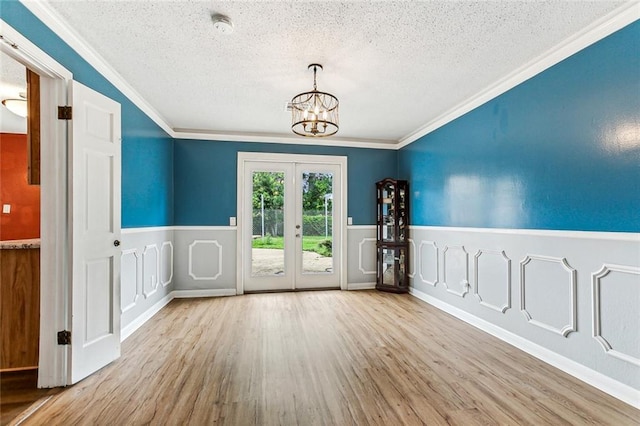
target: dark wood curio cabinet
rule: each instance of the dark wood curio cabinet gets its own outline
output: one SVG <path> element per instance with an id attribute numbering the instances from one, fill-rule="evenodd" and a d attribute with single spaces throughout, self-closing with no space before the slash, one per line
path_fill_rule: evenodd
<path id="1" fill-rule="evenodd" d="M 409 190 L 407 181 L 388 178 L 376 183 L 377 199 L 377 279 L 376 286 L 378 290 L 400 293 L 408 292 L 409 288 L 408 272 L 409 248 Z"/>

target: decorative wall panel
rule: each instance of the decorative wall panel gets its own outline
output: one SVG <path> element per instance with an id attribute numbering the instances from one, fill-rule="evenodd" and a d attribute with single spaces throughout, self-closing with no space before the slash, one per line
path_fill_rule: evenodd
<path id="1" fill-rule="evenodd" d="M 160 268 L 159 265 L 160 257 L 158 248 L 156 244 L 146 245 L 142 255 L 142 269 L 143 291 L 144 298 L 146 298 L 152 295 L 157 291 L 159 283 L 159 272 Z"/>
<path id="2" fill-rule="evenodd" d="M 415 277 L 417 268 L 416 267 L 416 245 L 414 240 L 410 238 L 409 237 L 408 242 L 411 246 L 409 250 L 409 273 L 407 274 L 409 278 L 413 279 Z"/>
<path id="3" fill-rule="evenodd" d="M 570 333 L 576 330 L 576 270 L 571 267 L 565 258 L 533 255 L 527 255 L 520 263 L 520 274 L 521 310 L 528 322 L 542 328 L 559 334 L 565 337 Z"/>
<path id="4" fill-rule="evenodd" d="M 173 260 L 174 256 L 173 243 L 169 241 L 166 241 L 162 243 L 160 251 L 161 262 L 160 266 L 161 272 L 160 271 L 161 281 L 162 285 L 165 287 L 171 283 L 173 278 Z"/>
<path id="5" fill-rule="evenodd" d="M 134 307 L 140 295 L 138 274 L 139 268 L 138 266 L 139 256 L 137 249 L 128 249 L 122 251 L 121 256 L 121 313 L 124 313 Z"/>
<path id="6" fill-rule="evenodd" d="M 445 246 L 443 253 L 443 282 L 448 292 L 463 297 L 469 292 L 468 265 L 468 253 L 463 246 Z"/>
<path id="7" fill-rule="evenodd" d="M 222 275 L 222 247 L 217 240 L 194 240 L 189 246 L 189 276 L 195 280 L 215 280 Z"/>
<path id="8" fill-rule="evenodd" d="M 360 272 L 364 275 L 376 275 L 376 238 L 364 238 L 359 242 L 358 259 L 358 263 Z"/>
<path id="9" fill-rule="evenodd" d="M 479 249 L 474 258 L 475 294 L 481 305 L 502 313 L 511 307 L 511 261 L 504 251 L 487 250 Z"/>
<path id="10" fill-rule="evenodd" d="M 593 335 L 607 354 L 640 367 L 640 344 L 636 341 L 627 337 L 629 333 L 640 334 L 640 267 L 631 266 L 604 264 L 601 269 L 591 275 L 592 282 Z"/>
<path id="11" fill-rule="evenodd" d="M 427 284 L 434 286 L 438 283 L 439 270 L 438 253 L 438 248 L 435 242 L 422 240 L 418 248 L 418 270 L 421 281 Z"/>

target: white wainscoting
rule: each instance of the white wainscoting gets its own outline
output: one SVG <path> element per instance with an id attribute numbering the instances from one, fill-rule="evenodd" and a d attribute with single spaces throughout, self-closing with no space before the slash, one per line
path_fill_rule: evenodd
<path id="1" fill-rule="evenodd" d="M 175 275 L 174 279 L 175 289 L 183 294 L 188 291 L 215 290 L 226 290 L 235 292 L 237 279 L 236 272 L 237 263 L 236 248 L 236 227 L 183 227 L 173 227 L 175 253 L 174 265 Z M 347 226 L 347 288 L 352 290 L 374 288 L 376 276 L 376 244 L 375 235 L 376 229 L 374 225 L 357 226 Z"/>
<path id="2" fill-rule="evenodd" d="M 494 335 L 636 407 L 640 407 L 640 290 L 640 234 L 517 230 L 433 227 L 411 227 L 410 272 L 413 295 Z M 174 298 L 230 296 L 236 293 L 236 227 L 163 227 L 124 229 L 122 240 L 121 294 L 122 338 L 126 338 Z M 347 243 L 348 289 L 374 288 L 376 275 L 375 226 L 348 226 Z"/>
<path id="3" fill-rule="evenodd" d="M 129 336 L 174 298 L 231 296 L 236 294 L 236 226 L 176 226 L 174 227 L 134 228 L 123 229 L 121 282 L 122 339 Z M 347 275 L 348 289 L 353 290 L 375 288 L 376 260 L 375 226 L 348 226 Z"/>
<path id="4" fill-rule="evenodd" d="M 122 230 L 121 275 L 121 324 L 124 338 L 129 335 L 124 333 L 131 329 L 131 324 L 137 323 L 151 309 L 170 294 L 173 289 L 173 229 L 169 227 L 151 227 L 147 228 L 126 228 Z"/>
<path id="5" fill-rule="evenodd" d="M 347 227 L 347 288 L 351 290 L 370 289 L 375 288 L 376 281 L 377 267 L 376 262 L 377 258 L 376 243 L 376 225 L 352 225 Z"/>
<path id="6" fill-rule="evenodd" d="M 203 291 L 217 290 L 223 290 L 225 294 L 236 291 L 236 267 L 237 261 L 236 247 L 237 243 L 236 238 L 237 228 L 233 226 L 188 227 L 174 227 L 174 238 L 175 254 L 174 265 L 175 275 L 174 279 L 175 289 L 180 291 L 183 296 L 189 291 L 194 291 L 204 295 Z"/>
<path id="7" fill-rule="evenodd" d="M 414 295 L 508 342 L 636 407 L 640 407 L 640 280 L 640 234 L 431 227 L 411 227 L 411 237 L 417 247 L 410 255 L 415 267 L 411 286 Z"/>

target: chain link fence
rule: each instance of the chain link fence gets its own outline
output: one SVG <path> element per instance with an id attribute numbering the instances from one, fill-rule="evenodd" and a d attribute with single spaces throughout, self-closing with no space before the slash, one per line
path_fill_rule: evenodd
<path id="1" fill-rule="evenodd" d="M 279 209 L 253 209 L 253 220 L 252 235 L 255 237 L 264 237 L 268 235 L 276 237 L 280 237 L 284 235 L 284 231 L 283 227 L 284 221 L 284 215 L 283 210 Z M 311 210 L 304 212 L 303 219 L 303 235 L 312 236 L 325 236 L 330 237 L 332 234 L 332 218 L 330 210 L 326 216 L 324 210 Z"/>
<path id="2" fill-rule="evenodd" d="M 252 235 L 262 237 L 269 235 L 274 236 L 284 236 L 284 231 L 283 227 L 284 219 L 284 214 L 282 209 L 253 209 L 253 228 Z"/>

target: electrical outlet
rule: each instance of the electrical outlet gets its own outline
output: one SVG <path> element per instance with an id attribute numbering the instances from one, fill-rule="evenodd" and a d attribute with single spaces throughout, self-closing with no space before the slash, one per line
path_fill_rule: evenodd
<path id="1" fill-rule="evenodd" d="M 3 204 L 2 213 L 5 214 L 9 214 L 11 211 L 11 205 L 9 204 Z"/>

